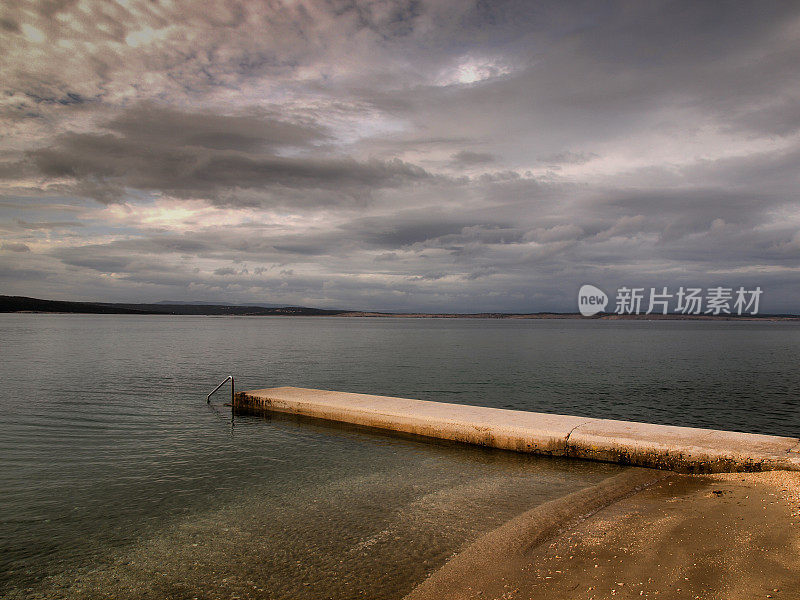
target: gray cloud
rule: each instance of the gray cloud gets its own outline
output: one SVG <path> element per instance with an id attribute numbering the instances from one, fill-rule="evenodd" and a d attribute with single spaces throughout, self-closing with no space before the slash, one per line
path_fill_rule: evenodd
<path id="1" fill-rule="evenodd" d="M 169 193 L 181 197 L 204 198 L 223 204 L 236 204 L 238 196 L 230 193 L 239 190 L 258 189 L 273 192 L 261 196 L 261 203 L 268 204 L 292 201 L 276 194 L 281 188 L 329 190 L 341 195 L 325 197 L 327 202 L 366 195 L 373 189 L 401 186 L 431 177 L 424 169 L 397 159 L 358 161 L 349 157 L 312 154 L 287 156 L 275 153 L 274 149 L 300 147 L 324 139 L 323 128 L 312 124 L 296 124 L 261 118 L 176 112 L 147 105 L 126 111 L 102 127 L 109 132 L 89 133 L 66 133 L 55 140 L 55 146 L 29 151 L 29 156 L 42 175 L 54 178 L 68 177 L 75 180 L 74 192 L 104 202 L 123 201 L 126 188 Z M 307 196 L 313 202 L 319 197 Z"/>
<path id="2" fill-rule="evenodd" d="M 20 29 L 19 30 L 19 25 L 15 22 L 11 20 L 7 19 L 0 19 L 0 27 L 6 31 L 12 33 L 19 33 Z"/>
<path id="3" fill-rule="evenodd" d="M 216 150 L 227 150 L 254 152 L 284 147 L 306 147 L 326 140 L 329 136 L 324 127 L 314 122 L 290 122 L 261 111 L 248 115 L 222 115 L 205 112 L 187 112 L 147 102 L 128 109 L 105 124 L 105 128 L 121 136 L 132 143 L 147 145 L 167 145 L 175 147 L 198 147 Z"/>
<path id="4" fill-rule="evenodd" d="M 103 300 L 220 299 L 376 309 L 435 310 L 574 310 L 574 290 L 588 280 L 610 291 L 615 285 L 762 285 L 765 310 L 800 312 L 800 212 L 796 190 L 800 189 L 800 92 L 797 87 L 800 9 L 791 3 L 610 2 L 420 2 L 276 3 L 212 2 L 179 8 L 133 0 L 127 4 L 6 2 L 0 26 L 0 68 L 4 74 L 0 104 L 0 226 L 4 234 L 0 281 L 9 292 Z"/>
<path id="5" fill-rule="evenodd" d="M 538 158 L 540 162 L 559 164 L 563 163 L 570 164 L 584 164 L 597 157 L 597 154 L 589 152 L 579 152 L 563 151 L 544 156 Z"/>
<path id="6" fill-rule="evenodd" d="M 19 219 L 16 221 L 20 228 L 31 230 L 44 230 L 59 229 L 79 227 L 83 227 L 85 225 L 80 222 L 70 221 L 48 222 L 30 222 Z"/>
<path id="7" fill-rule="evenodd" d="M 0 246 L 0 250 L 5 250 L 13 252 L 30 252 L 30 247 L 23 243 L 3 242 Z"/>
<path id="8" fill-rule="evenodd" d="M 483 152 L 477 152 L 466 150 L 462 150 L 452 156 L 453 162 L 459 165 L 466 165 L 470 166 L 475 165 L 479 165 L 493 162 L 495 158 L 492 154 Z"/>

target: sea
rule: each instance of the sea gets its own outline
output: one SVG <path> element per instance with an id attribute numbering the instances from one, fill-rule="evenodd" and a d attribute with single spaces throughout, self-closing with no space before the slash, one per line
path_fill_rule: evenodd
<path id="1" fill-rule="evenodd" d="M 649 321 L 307 317 L 240 317 L 43 314 L 0 314 L 0 598 L 273 599 L 399 599 L 476 538 L 523 512 L 596 483 L 625 469 L 618 465 L 538 457 L 313 420 L 264 415 L 231 414 L 227 387 L 206 402 L 206 395 L 229 374 L 239 390 L 279 386 L 297 386 L 533 411 L 792 436 L 800 436 L 800 323 L 783 321 Z"/>

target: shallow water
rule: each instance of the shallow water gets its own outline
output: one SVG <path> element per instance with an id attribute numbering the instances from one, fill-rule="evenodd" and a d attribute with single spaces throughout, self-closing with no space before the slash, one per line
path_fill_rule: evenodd
<path id="1" fill-rule="evenodd" d="M 618 466 L 545 459 L 305 421 L 238 416 L 232 429 L 222 392 L 211 409 L 203 398 L 229 372 L 236 375 L 238 389 L 292 385 L 562 413 L 791 435 L 800 433 L 799 389 L 800 325 L 789 323 L 541 321 L 172 317 L 0 314 L 2 426 L 0 430 L 0 593 L 9 597 L 265 598 L 398 598 L 466 543 L 522 511 L 618 472 Z"/>

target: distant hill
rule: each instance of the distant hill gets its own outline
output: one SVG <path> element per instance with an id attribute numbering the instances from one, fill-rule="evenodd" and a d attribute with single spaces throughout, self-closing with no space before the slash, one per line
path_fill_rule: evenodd
<path id="1" fill-rule="evenodd" d="M 0 296 L 0 312 L 45 312 L 107 314 L 149 314 L 192 315 L 215 315 L 266 316 L 270 315 L 283 316 L 300 316 L 304 315 L 313 316 L 337 315 L 347 312 L 342 310 L 331 310 L 294 306 L 252 306 L 213 304 L 153 303 L 149 304 L 127 303 L 107 303 L 58 301 L 16 296 Z"/>
<path id="2" fill-rule="evenodd" d="M 223 302 L 195 301 L 161 300 L 156 304 L 161 305 L 182 305 L 205 306 L 240 306 L 264 308 L 282 308 L 286 305 L 270 303 L 243 303 L 227 304 Z"/>
<path id="3" fill-rule="evenodd" d="M 0 295 L 0 313 L 19 312 L 116 314 L 165 315 L 208 315 L 259 316 L 326 316 L 392 318 L 434 318 L 521 319 L 590 319 L 613 320 L 675 320 L 800 321 L 800 316 L 767 314 L 751 315 L 714 315 L 644 314 L 622 315 L 601 312 L 591 317 L 583 317 L 577 313 L 400 313 L 323 309 L 297 306 L 261 305 L 236 305 L 199 303 L 185 303 L 178 301 L 164 301 L 157 303 L 119 303 L 77 302 L 46 300 L 27 297 Z"/>

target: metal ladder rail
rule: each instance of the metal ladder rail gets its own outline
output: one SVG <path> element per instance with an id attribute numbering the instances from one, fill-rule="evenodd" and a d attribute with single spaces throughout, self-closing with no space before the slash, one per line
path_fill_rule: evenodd
<path id="1" fill-rule="evenodd" d="M 231 387 L 231 408 L 234 404 L 235 388 L 234 377 L 230 374 L 226 379 L 221 382 L 207 397 L 207 404 L 210 404 L 210 400 L 211 396 L 227 383 L 230 379 Z"/>

